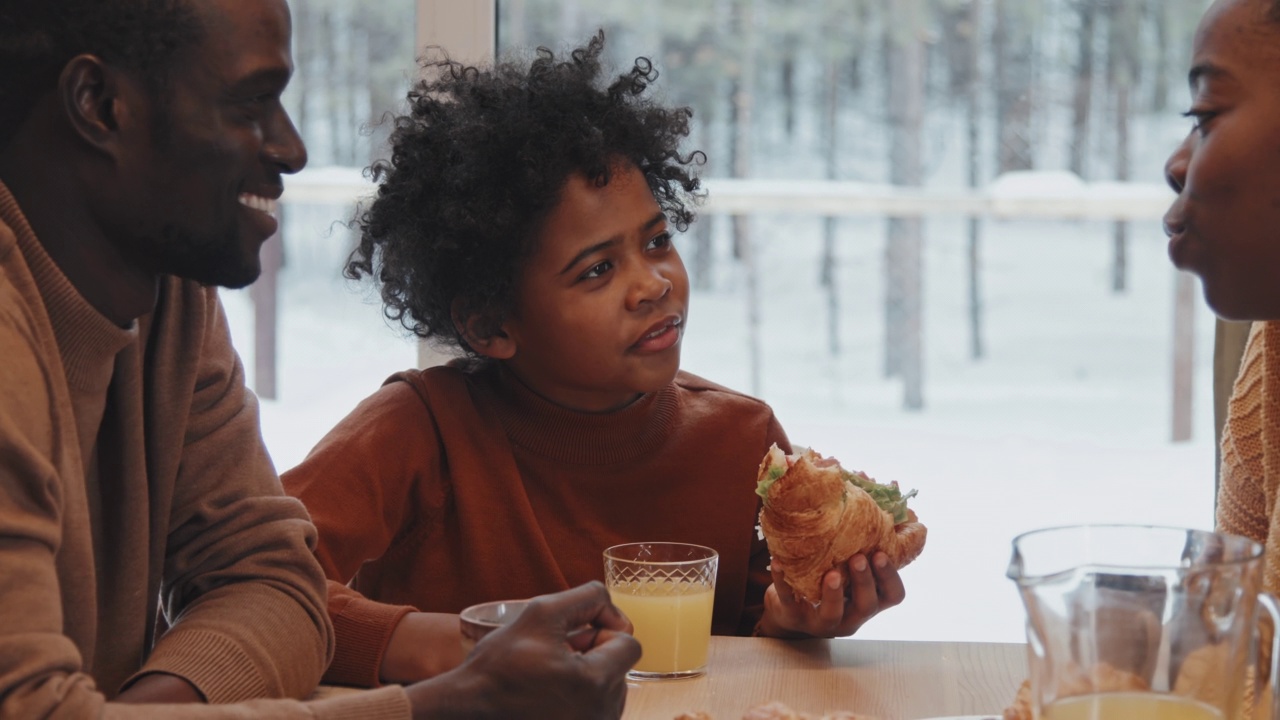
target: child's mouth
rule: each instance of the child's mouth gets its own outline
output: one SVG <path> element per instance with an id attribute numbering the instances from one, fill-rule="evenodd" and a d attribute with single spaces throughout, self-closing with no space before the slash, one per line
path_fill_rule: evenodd
<path id="1" fill-rule="evenodd" d="M 642 352 L 658 352 L 666 350 L 673 346 L 679 341 L 683 319 L 678 316 L 673 316 L 640 338 L 637 342 L 633 344 L 632 349 Z"/>

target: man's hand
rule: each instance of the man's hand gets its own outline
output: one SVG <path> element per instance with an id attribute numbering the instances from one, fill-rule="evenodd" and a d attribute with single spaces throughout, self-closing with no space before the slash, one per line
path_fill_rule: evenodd
<path id="1" fill-rule="evenodd" d="M 500 628 L 481 640 L 462 666 L 439 677 L 407 688 L 416 718 L 555 718 L 559 720 L 608 720 L 621 717 L 626 695 L 625 674 L 640 657 L 640 645 L 630 634 L 633 626 L 611 602 L 604 585 L 594 582 L 564 592 L 535 598 L 512 624 Z"/>
<path id="2" fill-rule="evenodd" d="M 794 595 L 789 585 L 775 571 L 774 582 L 765 592 L 765 612 L 760 624 L 760 634 L 769 637 L 791 638 L 810 637 L 839 637 L 851 635 L 865 622 L 882 610 L 900 604 L 905 597 L 905 590 L 898 571 L 890 566 L 884 552 L 876 552 L 870 561 L 862 554 L 852 555 L 845 568 L 832 569 L 823 578 L 821 602 L 816 606 Z M 848 583 L 842 571 L 847 571 Z"/>

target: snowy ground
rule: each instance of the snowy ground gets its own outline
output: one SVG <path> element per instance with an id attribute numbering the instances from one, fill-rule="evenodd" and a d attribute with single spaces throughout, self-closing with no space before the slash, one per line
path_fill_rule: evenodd
<path id="1" fill-rule="evenodd" d="M 1182 445 L 1169 443 L 1173 279 L 1158 225 L 1134 228 L 1129 292 L 1120 296 L 1109 291 L 1110 226 L 1104 223 L 993 222 L 986 226 L 983 244 L 983 287 L 988 356 L 976 363 L 968 358 L 963 221 L 933 221 L 928 224 L 925 291 L 926 408 L 920 412 L 903 411 L 899 381 L 881 378 L 883 223 L 850 219 L 840 225 L 843 354 L 832 358 L 826 350 L 825 301 L 815 286 L 821 224 L 814 218 L 764 215 L 755 221 L 763 259 L 765 352 L 762 396 L 773 405 L 794 443 L 813 446 L 875 476 L 921 490 L 914 506 L 931 531 L 925 554 L 905 571 L 907 603 L 864 626 L 859 636 L 874 638 L 1019 641 L 1023 636 L 1023 615 L 1012 585 L 1004 576 L 1012 536 L 1030 528 L 1080 522 L 1137 522 L 1206 528 L 1212 525 L 1214 463 L 1211 394 L 1212 317 L 1202 307 L 1197 316 L 1195 439 Z M 415 364 L 416 347 L 384 322 L 366 290 L 338 278 L 347 232 L 318 211 L 313 217 L 291 214 L 288 266 L 282 278 L 279 400 L 263 402 L 263 433 L 280 470 L 295 465 L 324 433 L 389 374 Z M 743 277 L 728 259 L 724 222 L 715 222 L 718 256 L 715 290 L 694 293 L 684 355 L 685 368 L 744 391 L 749 384 Z M 237 345 L 252 368 L 252 308 L 247 292 L 224 292 Z"/>

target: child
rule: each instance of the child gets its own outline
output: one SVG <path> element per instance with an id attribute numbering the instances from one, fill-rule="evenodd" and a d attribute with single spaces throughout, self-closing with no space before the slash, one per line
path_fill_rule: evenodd
<path id="1" fill-rule="evenodd" d="M 789 449 L 786 436 L 767 404 L 679 370 L 680 345 L 688 320 L 689 282 L 671 233 L 688 227 L 697 180 L 689 170 L 702 154 L 680 155 L 677 145 L 688 132 L 689 109 L 664 109 L 646 96 L 656 74 L 644 58 L 605 89 L 598 85 L 603 34 L 561 61 L 542 48 L 531 64 L 478 69 L 444 61 L 427 64 L 432 75 L 410 92 L 410 115 L 396 119 L 391 161 L 374 165 L 379 195 L 358 220 L 363 234 L 346 272 L 379 280 L 387 314 L 418 336 L 460 348 L 468 358 L 445 366 L 396 374 L 328 434 L 303 463 L 283 476 L 286 489 L 305 501 L 320 532 L 317 553 L 328 576 L 376 600 L 451 614 L 477 602 L 537 595 L 602 577 L 604 548 L 630 541 L 681 541 L 710 546 L 720 553 L 713 631 L 790 637 L 847 635 L 880 609 L 899 603 L 904 594 L 897 572 L 858 555 L 849 562 L 849 583 L 833 569 L 820 606 L 794 601 L 784 585 L 772 586 L 767 549 L 756 533 L 758 464 L 772 442 Z"/>

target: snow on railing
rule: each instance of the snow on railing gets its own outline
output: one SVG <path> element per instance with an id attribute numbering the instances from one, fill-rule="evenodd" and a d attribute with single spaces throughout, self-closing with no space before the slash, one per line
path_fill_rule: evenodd
<path id="1" fill-rule="evenodd" d="M 831 216 L 925 217 L 945 215 L 1002 218 L 1038 218 L 1136 220 L 1160 218 L 1174 197 L 1164 184 L 1144 183 L 1084 182 L 1071 172 L 1027 171 L 1004 174 L 981 189 L 956 188 L 952 189 L 918 188 L 842 181 L 709 178 L 702 181 L 707 197 L 699 212 L 706 214 L 790 213 Z M 344 204 L 370 197 L 376 189 L 359 168 L 319 167 L 285 178 L 284 203 Z"/>

